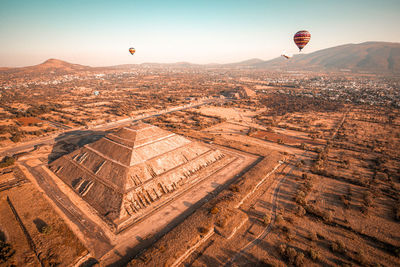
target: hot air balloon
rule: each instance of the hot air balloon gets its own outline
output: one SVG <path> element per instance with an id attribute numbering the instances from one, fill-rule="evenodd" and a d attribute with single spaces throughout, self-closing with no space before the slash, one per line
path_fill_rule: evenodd
<path id="1" fill-rule="evenodd" d="M 302 49 L 306 46 L 309 41 L 311 37 L 311 35 L 308 31 L 304 30 L 300 31 L 298 31 L 294 36 L 294 41 L 301 52 Z"/>
<path id="2" fill-rule="evenodd" d="M 133 55 L 135 52 L 136 51 L 135 48 L 131 47 L 130 49 L 129 47 L 129 52 Z"/>
<path id="3" fill-rule="evenodd" d="M 289 59 L 294 55 L 290 54 L 289 54 L 284 51 L 283 51 L 281 55 L 283 57 L 287 59 Z"/>

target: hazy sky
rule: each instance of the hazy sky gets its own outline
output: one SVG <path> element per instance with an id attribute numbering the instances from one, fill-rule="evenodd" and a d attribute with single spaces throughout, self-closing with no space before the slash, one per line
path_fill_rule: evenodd
<path id="1" fill-rule="evenodd" d="M 374 41 L 400 42 L 400 0 L 299 0 L 295 1 L 285 0 L 186 0 L 180 1 L 158 0 L 124 1 L 80 0 L 0 0 L 0 66 L 21 66 L 38 64 L 50 58 L 56 58 L 75 63 L 96 66 L 150 62 L 175 62 L 186 61 L 196 63 L 224 63 L 235 62 L 252 58 L 271 59 L 280 55 L 283 50 L 289 53 L 297 53 L 297 49 L 293 42 L 293 36 L 296 31 L 304 29 L 310 31 L 312 37 L 310 42 L 302 52 L 307 53 L 341 44 Z M 127 50 L 132 46 L 136 48 L 136 54 L 132 57 Z"/>

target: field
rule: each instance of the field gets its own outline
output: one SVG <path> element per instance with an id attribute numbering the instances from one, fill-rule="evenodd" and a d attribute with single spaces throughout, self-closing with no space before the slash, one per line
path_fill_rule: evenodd
<path id="1" fill-rule="evenodd" d="M 1 192 L 0 229 L 3 241 L 10 245 L 14 252 L 8 260 L 6 266 L 13 264 L 17 266 L 38 266 L 40 262 L 46 266 L 69 266 L 88 253 L 86 249 L 51 206 L 47 201 L 41 192 L 38 191 L 33 184 L 26 181 Z M 10 175 L 22 175 L 21 171 L 16 167 L 11 173 L 8 173 L 8 180 L 10 180 Z M 19 179 L 26 179 L 22 177 Z M 26 232 L 21 229 L 24 228 Z"/>
<path id="2" fill-rule="evenodd" d="M 106 68 L 88 68 L 70 73 L 73 67 L 64 62 L 68 68 L 62 72 L 49 73 L 33 67 L 27 71 L 0 72 L 0 162 L 0 244 L 7 261 L 0 264 L 22 266 L 53 265 L 72 266 L 86 254 L 89 263 L 141 266 L 400 266 L 400 104 L 398 94 L 399 79 L 396 75 L 278 71 L 250 68 L 158 64 L 130 65 Z M 226 157 L 212 169 L 205 168 L 209 161 L 190 171 L 205 175 L 198 183 L 190 184 L 180 194 L 174 195 L 168 190 L 163 192 L 168 200 L 155 206 L 154 211 L 116 231 L 103 219 L 116 210 L 105 210 L 99 215 L 77 191 L 50 171 L 49 165 L 57 159 L 117 131 L 121 128 L 141 120 L 207 146 L 217 148 L 233 157 Z M 89 170 L 82 162 L 74 161 L 74 166 L 88 169 L 89 174 L 81 189 L 88 189 L 96 172 L 106 171 L 99 181 L 106 184 L 124 174 L 99 161 L 111 156 L 114 164 L 121 165 L 120 150 L 104 146 L 104 150 L 95 149 Z M 152 145 L 164 139 L 149 139 L 147 143 L 137 145 L 135 131 L 131 129 L 134 148 L 108 137 L 107 142 L 127 151 L 126 155 L 135 149 Z M 185 149 L 173 148 L 170 155 L 156 164 L 177 161 L 174 171 L 184 167 L 189 158 L 173 154 Z M 133 184 L 120 190 L 142 190 L 141 183 L 131 177 Z M 155 202 L 150 193 L 136 202 L 145 206 Z M 149 170 L 149 181 L 163 177 L 151 171 L 150 165 L 143 165 L 143 170 Z M 131 212 L 128 200 L 123 206 L 117 206 L 123 211 Z M 164 150 L 174 143 L 165 143 Z"/>
<path id="3" fill-rule="evenodd" d="M 398 195 L 400 178 L 399 169 L 400 128 L 397 121 L 398 115 L 388 113 L 383 109 L 370 109 L 348 106 L 337 112 L 322 112 L 318 113 L 300 112 L 279 117 L 265 116 L 260 121 L 260 115 L 254 114 L 247 121 L 234 116 L 225 116 L 226 121 L 203 129 L 199 132 L 187 131 L 187 135 L 263 155 L 276 151 L 292 156 L 249 197 L 240 206 L 239 210 L 220 211 L 215 215 L 202 215 L 214 217 L 214 228 L 199 233 L 201 239 L 192 239 L 187 253 L 179 259 L 175 257 L 166 258 L 166 262 L 186 266 L 213 266 L 226 264 L 236 266 L 281 266 L 286 264 L 298 266 L 395 266 L 400 264 L 400 252 L 399 200 Z M 132 266 L 146 264 L 162 264 L 154 258 L 159 253 L 161 258 L 178 249 L 165 246 L 169 237 L 167 235 L 150 250 L 132 262 Z M 225 107 L 210 107 L 202 110 L 202 114 L 230 114 Z M 194 217 L 189 220 L 193 226 L 199 223 Z M 157 252 L 156 247 L 164 247 L 162 252 Z M 221 211 L 223 223 L 217 218 Z M 242 191 L 239 182 L 235 190 Z M 233 221 L 228 214 L 235 214 Z M 279 121 L 271 124 L 266 121 Z M 253 125 L 257 118 L 259 124 Z"/>

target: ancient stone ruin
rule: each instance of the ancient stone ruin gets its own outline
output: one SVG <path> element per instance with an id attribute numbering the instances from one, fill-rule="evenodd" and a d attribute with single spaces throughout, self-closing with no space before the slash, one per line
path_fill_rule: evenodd
<path id="1" fill-rule="evenodd" d="M 50 164 L 50 169 L 79 195 L 83 199 L 95 209 L 100 217 L 111 225 L 117 232 L 125 228 L 155 209 L 161 204 L 175 196 L 206 176 L 229 162 L 232 156 L 216 149 L 197 142 L 190 141 L 184 137 L 145 123 L 138 123 L 121 129 L 56 160 Z"/>

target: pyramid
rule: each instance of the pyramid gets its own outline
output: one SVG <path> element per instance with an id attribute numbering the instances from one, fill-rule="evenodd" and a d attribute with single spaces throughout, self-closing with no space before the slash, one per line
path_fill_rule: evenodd
<path id="1" fill-rule="evenodd" d="M 194 182 L 199 176 L 201 170 L 212 167 L 217 162 L 224 159 L 226 154 L 219 150 L 194 141 L 189 140 L 184 137 L 161 129 L 155 126 L 143 123 L 139 123 L 118 129 L 115 133 L 109 134 L 95 142 L 87 145 L 67 155 L 61 157 L 50 164 L 50 169 L 70 187 L 74 190 L 76 194 L 87 202 L 104 220 L 112 225 L 114 229 L 118 229 L 134 222 L 153 210 L 162 202 Z"/>

